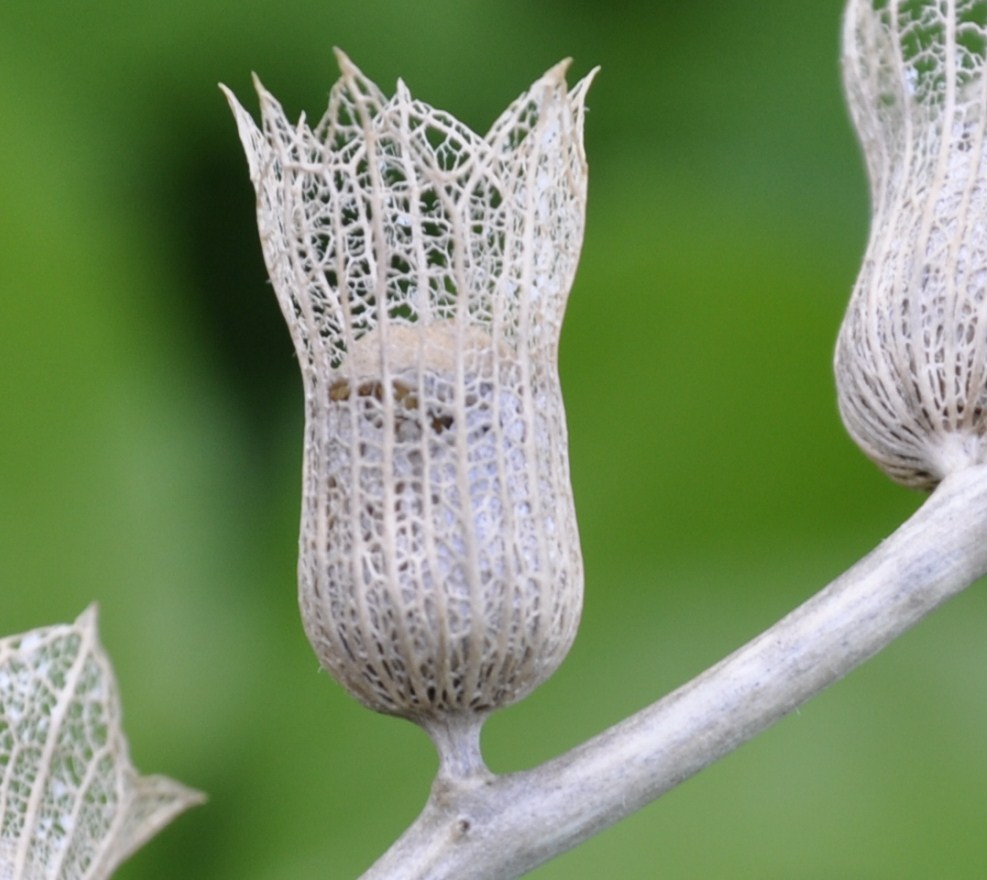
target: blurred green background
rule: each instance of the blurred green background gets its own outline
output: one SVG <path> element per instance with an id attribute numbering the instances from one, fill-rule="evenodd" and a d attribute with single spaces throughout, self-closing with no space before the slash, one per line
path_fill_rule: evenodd
<path id="1" fill-rule="evenodd" d="M 588 585 L 583 627 L 568 661 L 533 697 L 489 722 L 484 746 L 495 771 L 524 768 L 572 746 L 674 688 L 754 635 L 877 545 L 922 499 L 884 479 L 846 439 L 835 409 L 830 360 L 836 332 L 866 239 L 868 190 L 843 106 L 837 65 L 840 0 L 708 0 L 704 2 L 294 0 L 165 2 L 6 0 L 0 8 L 0 353 L 0 628 L 5 634 L 75 617 L 92 600 L 100 602 L 103 639 L 117 666 L 134 760 L 143 772 L 164 772 L 210 793 L 209 804 L 184 816 L 119 871 L 121 880 L 312 880 L 357 877 L 419 811 L 436 764 L 427 738 L 409 724 L 368 714 L 319 671 L 296 618 L 294 570 L 300 483 L 301 387 L 289 340 L 262 266 L 245 163 L 218 81 L 255 109 L 249 76 L 254 69 L 290 112 L 319 116 L 336 75 L 329 47 L 339 45 L 388 92 L 400 75 L 417 95 L 484 131 L 506 105 L 559 58 L 573 55 L 575 76 L 603 65 L 590 94 L 586 140 L 591 169 L 587 240 L 563 335 L 562 370 Z M 958 599 L 858 672 L 755 741 L 625 822 L 533 874 L 550 878 L 983 878 L 987 797 L 987 602 L 979 588 Z"/>

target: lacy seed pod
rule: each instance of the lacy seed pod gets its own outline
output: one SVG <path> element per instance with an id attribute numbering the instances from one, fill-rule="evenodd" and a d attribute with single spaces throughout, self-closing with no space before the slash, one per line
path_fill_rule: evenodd
<path id="1" fill-rule="evenodd" d="M 0 639 L 0 879 L 5 880 L 108 880 L 124 861 L 181 812 L 204 801 L 202 794 L 163 776 L 141 776 L 132 764 L 122 724 L 120 699 L 112 665 L 98 637 L 96 606 L 91 606 L 71 624 L 49 626 Z"/>
<path id="2" fill-rule="evenodd" d="M 307 402 L 299 572 L 300 603 L 305 630 L 322 664 L 358 699 L 375 710 L 416 720 L 431 731 L 477 718 L 526 694 L 553 672 L 572 644 L 581 608 L 582 568 L 568 469 L 566 430 L 557 369 L 558 335 L 582 240 L 586 173 L 582 142 L 583 102 L 590 77 L 568 92 L 562 63 L 541 77 L 482 138 L 445 113 L 413 99 L 402 83 L 389 100 L 340 53 L 341 79 L 331 91 L 328 113 L 314 129 L 288 123 L 279 105 L 258 83 L 264 128 L 260 129 L 230 95 L 258 197 L 258 217 L 266 261 L 301 362 Z"/>
<path id="3" fill-rule="evenodd" d="M 978 0 L 850 0 L 845 16 L 843 66 L 848 103 L 864 150 L 871 184 L 872 216 L 869 245 L 838 340 L 835 363 L 840 411 L 850 433 L 863 450 L 894 479 L 912 487 L 931 488 L 952 471 L 987 460 L 987 154 L 987 7 Z"/>

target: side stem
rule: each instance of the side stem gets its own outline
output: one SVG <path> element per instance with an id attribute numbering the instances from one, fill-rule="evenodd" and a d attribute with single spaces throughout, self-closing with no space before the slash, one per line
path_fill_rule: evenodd
<path id="1" fill-rule="evenodd" d="M 531 770 L 435 790 L 420 817 L 364 876 L 362 880 L 512 880 L 634 812 L 756 735 L 862 663 L 987 571 L 987 464 L 965 470 L 944 480 L 923 506 L 890 537 L 834 582 L 755 639 L 668 696 L 567 753 Z"/>

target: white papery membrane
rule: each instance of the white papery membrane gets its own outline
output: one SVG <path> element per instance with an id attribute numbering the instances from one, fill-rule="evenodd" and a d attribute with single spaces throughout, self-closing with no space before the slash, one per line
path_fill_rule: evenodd
<path id="1" fill-rule="evenodd" d="M 304 380 L 306 411 L 299 591 L 304 628 L 322 664 L 358 699 L 379 711 L 430 724 L 457 714 L 480 715 L 523 696 L 555 670 L 572 643 L 581 609 L 582 565 L 569 478 L 566 427 L 556 362 L 560 328 L 582 243 L 587 173 L 582 143 L 583 103 L 590 76 L 568 91 L 563 62 L 544 75 L 481 137 L 449 115 L 412 98 L 402 82 L 388 99 L 340 52 L 341 78 L 331 90 L 327 113 L 315 127 L 290 123 L 273 97 L 257 82 L 262 112 L 261 129 L 230 95 L 258 199 L 258 222 L 267 267 L 294 341 Z"/>
<path id="2" fill-rule="evenodd" d="M 840 410 L 849 432 L 866 453 L 893 478 L 909 486 L 929 489 L 954 470 L 985 461 L 987 382 L 987 142 L 987 1 L 971 0 L 850 0 L 845 15 L 843 65 L 848 104 L 864 150 L 871 183 L 872 216 L 869 246 L 839 337 L 835 362 Z"/>
<path id="3" fill-rule="evenodd" d="M 51 626 L 0 640 L 0 880 L 101 880 L 179 813 L 203 800 L 203 795 L 163 776 L 139 776 L 132 765 L 121 725 L 119 700 L 112 668 L 97 636 L 95 608 L 90 608 L 71 625 Z"/>

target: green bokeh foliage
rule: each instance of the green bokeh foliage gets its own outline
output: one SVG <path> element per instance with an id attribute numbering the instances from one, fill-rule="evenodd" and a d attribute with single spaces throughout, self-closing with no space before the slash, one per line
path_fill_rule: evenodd
<path id="1" fill-rule="evenodd" d="M 385 89 L 400 75 L 417 95 L 483 130 L 543 69 L 571 54 L 577 76 L 600 63 L 586 118 L 591 177 L 587 240 L 564 331 L 562 367 L 588 587 L 582 633 L 560 673 L 527 701 L 490 721 L 484 745 L 496 771 L 525 767 L 559 752 L 669 691 L 752 636 L 868 551 L 921 501 L 881 477 L 846 440 L 835 412 L 830 350 L 866 238 L 866 180 L 842 104 L 837 63 L 840 0 L 711 0 L 704 2 L 291 0 L 157 4 L 7 0 L 0 9 L 0 352 L 0 631 L 8 633 L 75 617 L 90 600 L 100 602 L 103 638 L 117 666 L 134 758 L 144 772 L 165 772 L 209 792 L 210 804 L 183 817 L 120 871 L 119 878 L 275 880 L 357 876 L 415 816 L 436 763 L 426 738 L 410 725 L 368 714 L 319 672 L 299 627 L 294 596 L 302 401 L 292 350 L 262 267 L 244 158 L 216 82 L 224 81 L 252 108 L 249 72 L 255 69 L 292 114 L 319 115 L 335 73 L 329 47 L 338 44 Z M 961 598 L 854 675 L 757 740 L 636 816 L 534 874 L 548 878 L 982 878 L 987 716 L 983 599 L 978 589 Z"/>

